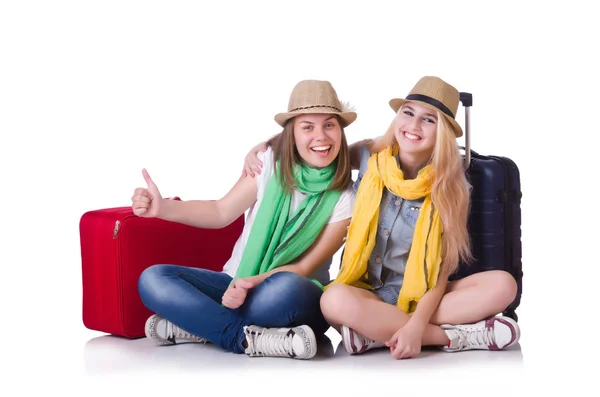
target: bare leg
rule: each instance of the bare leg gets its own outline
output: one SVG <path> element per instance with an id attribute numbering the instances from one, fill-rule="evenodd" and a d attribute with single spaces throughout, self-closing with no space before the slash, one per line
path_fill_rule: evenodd
<path id="1" fill-rule="evenodd" d="M 438 345 L 446 345 L 449 340 L 447 334 L 439 325 L 444 324 L 472 324 L 500 313 L 515 299 L 517 288 L 515 280 L 509 273 L 502 271 L 486 271 L 448 284 L 447 290 L 423 335 L 422 346 Z M 382 301 L 370 291 L 345 285 L 333 285 L 321 296 L 321 309 L 328 322 L 339 331 L 339 325 L 344 325 L 369 338 L 382 343 L 386 342 L 399 329 L 406 324 L 410 316 L 398 308 Z"/>
<path id="2" fill-rule="evenodd" d="M 517 291 L 517 285 L 514 279 L 509 273 L 502 271 L 488 271 L 477 273 L 460 280 L 448 283 L 447 291 L 430 320 L 431 324 L 465 324 L 474 323 L 500 313 L 515 299 Z"/>
<path id="3" fill-rule="evenodd" d="M 367 337 L 379 342 L 384 343 L 390 339 L 398 329 L 405 325 L 409 318 L 407 314 L 397 307 L 381 301 L 376 295 L 367 290 L 345 285 L 333 285 L 327 289 L 321 298 L 321 309 L 327 321 L 338 330 L 339 325 L 347 326 Z M 445 345 L 449 341 L 443 329 L 436 325 L 429 324 L 424 332 L 422 340 L 422 345 Z"/>

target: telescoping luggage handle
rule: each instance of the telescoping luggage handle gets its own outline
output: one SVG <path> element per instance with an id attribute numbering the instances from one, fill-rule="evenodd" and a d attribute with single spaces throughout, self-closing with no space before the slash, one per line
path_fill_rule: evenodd
<path id="1" fill-rule="evenodd" d="M 473 99 L 471 93 L 463 92 L 459 92 L 460 100 L 464 107 L 465 113 L 465 126 L 464 130 L 465 138 L 465 148 L 464 146 L 465 154 L 465 168 L 468 168 L 471 160 L 470 139 L 470 108 L 472 105 Z"/>

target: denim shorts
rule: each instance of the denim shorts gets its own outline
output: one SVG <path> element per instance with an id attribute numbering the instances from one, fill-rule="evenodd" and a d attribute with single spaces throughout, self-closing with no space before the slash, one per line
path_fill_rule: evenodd
<path id="1" fill-rule="evenodd" d="M 399 292 L 394 286 L 388 285 L 383 285 L 382 287 L 373 291 L 381 300 L 394 306 L 398 305 L 397 304 Z"/>

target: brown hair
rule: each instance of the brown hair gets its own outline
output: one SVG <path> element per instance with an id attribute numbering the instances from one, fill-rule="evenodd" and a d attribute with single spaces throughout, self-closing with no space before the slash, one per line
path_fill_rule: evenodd
<path id="1" fill-rule="evenodd" d="M 293 172 L 294 166 L 303 161 L 296 148 L 294 137 L 294 118 L 290 118 L 286 123 L 282 131 L 268 140 L 267 145 L 273 147 L 273 160 L 276 165 L 279 159 L 279 176 L 282 189 L 290 195 L 297 185 Z M 336 168 L 333 180 L 329 188 L 333 190 L 345 190 L 351 182 L 351 173 L 349 151 L 347 141 L 340 117 L 336 115 L 341 131 L 341 141 L 340 150 L 337 157 L 334 161 Z"/>

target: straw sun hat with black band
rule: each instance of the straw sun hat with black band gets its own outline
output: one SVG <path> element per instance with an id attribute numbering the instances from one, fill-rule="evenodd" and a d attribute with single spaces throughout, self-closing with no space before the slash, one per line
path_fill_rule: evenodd
<path id="1" fill-rule="evenodd" d="M 443 116 L 451 123 L 456 137 L 461 137 L 463 133 L 462 129 L 455 119 L 460 98 L 460 94 L 456 88 L 437 77 L 431 76 L 426 76 L 421 78 L 405 98 L 395 98 L 388 101 L 391 107 L 396 113 L 405 102 L 417 102 L 436 111 L 440 111 Z"/>

